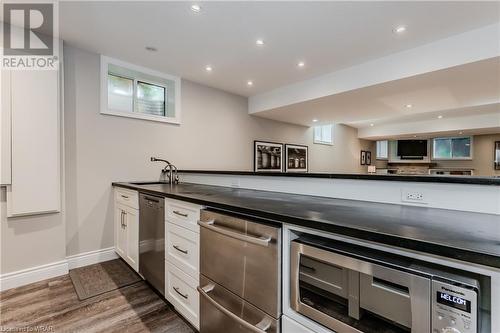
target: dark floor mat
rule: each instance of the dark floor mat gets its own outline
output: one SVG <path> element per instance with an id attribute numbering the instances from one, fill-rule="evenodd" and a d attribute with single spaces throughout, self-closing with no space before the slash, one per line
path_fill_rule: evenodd
<path id="1" fill-rule="evenodd" d="M 79 299 L 83 300 L 135 283 L 141 280 L 140 276 L 131 269 L 125 262 L 120 259 L 116 259 L 96 264 L 75 269 L 69 271 L 69 275 L 74 286 Z"/>

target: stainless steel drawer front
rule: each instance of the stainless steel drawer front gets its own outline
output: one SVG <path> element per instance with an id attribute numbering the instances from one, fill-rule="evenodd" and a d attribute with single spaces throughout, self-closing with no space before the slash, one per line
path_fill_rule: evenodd
<path id="1" fill-rule="evenodd" d="M 200 318 L 202 318 L 200 325 L 200 332 L 205 333 L 218 333 L 222 332 L 241 333 L 279 333 L 279 320 L 272 317 L 257 308 L 213 281 L 201 275 L 200 278 L 200 286 L 198 289 L 200 296 Z"/>
<path id="2" fill-rule="evenodd" d="M 200 273 L 262 310 L 274 318 L 278 318 L 281 312 L 280 299 L 280 263 L 281 231 L 277 228 L 209 211 L 202 211 L 200 223 Z"/>
<path id="3" fill-rule="evenodd" d="M 371 332 L 370 327 L 384 327 L 384 332 L 405 332 L 404 326 L 414 332 L 430 332 L 431 325 L 430 310 L 431 303 L 430 299 L 431 279 L 415 275 L 319 248 L 292 241 L 290 262 L 291 286 L 290 303 L 294 310 L 322 324 L 335 331 L 348 333 L 355 332 Z M 331 288 L 332 282 L 324 275 L 316 283 L 312 283 L 306 278 L 310 271 L 304 267 L 305 262 L 317 266 L 330 265 L 338 277 L 334 281 L 335 288 Z"/>

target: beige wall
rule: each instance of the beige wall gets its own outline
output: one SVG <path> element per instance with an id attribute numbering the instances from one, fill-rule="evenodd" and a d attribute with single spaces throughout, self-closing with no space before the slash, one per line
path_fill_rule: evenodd
<path id="1" fill-rule="evenodd" d="M 359 166 L 359 152 L 362 144 L 368 144 L 357 139 L 357 130 L 346 126 L 337 126 L 335 130 L 335 146 L 312 145 L 312 129 L 249 116 L 247 106 L 248 99 L 187 81 L 182 80 L 182 126 L 99 114 L 99 55 L 65 46 L 65 112 L 67 239 L 67 254 L 71 255 L 113 246 L 113 238 L 111 181 L 118 181 L 158 179 L 163 164 L 149 162 L 150 156 L 162 157 L 174 162 L 180 169 L 253 170 L 253 139 L 310 145 L 310 169 L 314 172 L 355 172 L 364 170 Z"/>

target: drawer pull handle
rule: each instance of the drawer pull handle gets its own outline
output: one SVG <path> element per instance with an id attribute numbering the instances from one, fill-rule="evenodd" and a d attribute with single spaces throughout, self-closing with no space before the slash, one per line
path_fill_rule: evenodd
<path id="1" fill-rule="evenodd" d="M 173 213 L 180 216 L 184 217 L 188 217 L 188 214 L 182 213 L 176 210 L 174 210 Z"/>
<path id="2" fill-rule="evenodd" d="M 188 295 L 186 294 L 184 294 L 180 292 L 178 287 L 173 287 L 174 291 L 178 294 L 185 299 L 188 299 Z"/>
<path id="3" fill-rule="evenodd" d="M 223 229 L 219 227 L 215 226 L 215 220 L 211 220 L 206 222 L 198 221 L 198 224 L 202 227 L 229 237 L 257 245 L 263 246 L 267 247 L 271 241 L 271 237 L 264 237 L 266 236 L 259 237 L 251 236 L 241 233 L 234 231 Z"/>
<path id="4" fill-rule="evenodd" d="M 121 195 L 121 197 L 125 199 L 129 199 L 129 197 L 124 195 Z"/>
<path id="5" fill-rule="evenodd" d="M 159 199 L 153 198 L 146 196 L 142 197 L 144 198 L 144 200 L 151 202 L 159 203 L 160 201 Z"/>
<path id="6" fill-rule="evenodd" d="M 244 320 L 224 307 L 211 297 L 208 293 L 214 290 L 215 285 L 211 283 L 203 287 L 197 287 L 198 292 L 216 308 L 220 311 L 245 328 L 250 331 L 256 333 L 266 333 L 271 327 L 272 323 L 271 319 L 266 316 L 260 322 L 255 325 L 253 325 Z"/>
<path id="7" fill-rule="evenodd" d="M 304 268 L 314 273 L 316 272 L 316 269 L 313 267 L 307 266 L 303 264 L 300 264 L 300 267 Z"/>
<path id="8" fill-rule="evenodd" d="M 180 246 L 174 245 L 173 244 L 173 248 L 182 253 L 187 254 L 188 254 L 188 250 L 184 250 L 179 247 Z"/>
<path id="9" fill-rule="evenodd" d="M 410 298 L 409 288 L 405 286 L 404 286 L 391 282 L 376 277 L 372 277 L 372 286 L 377 288 L 382 289 L 388 292 L 391 292 L 398 295 L 408 298 Z"/>

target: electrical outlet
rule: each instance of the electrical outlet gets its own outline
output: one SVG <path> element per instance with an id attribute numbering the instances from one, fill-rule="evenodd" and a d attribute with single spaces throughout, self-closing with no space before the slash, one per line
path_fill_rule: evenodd
<path id="1" fill-rule="evenodd" d="M 427 202 L 426 200 L 423 192 L 415 190 L 402 190 L 402 201 L 405 202 L 409 202 L 426 204 Z"/>

